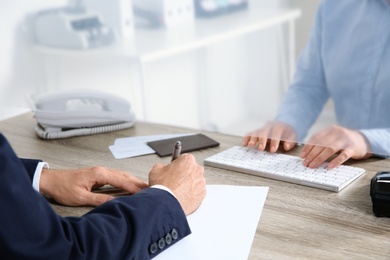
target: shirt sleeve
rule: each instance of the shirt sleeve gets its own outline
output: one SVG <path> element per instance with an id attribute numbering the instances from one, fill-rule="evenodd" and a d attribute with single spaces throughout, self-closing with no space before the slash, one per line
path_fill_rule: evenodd
<path id="1" fill-rule="evenodd" d="M 151 188 L 155 188 L 164 190 L 168 192 L 173 196 L 175 197 L 174 193 L 168 188 L 166 186 L 162 185 L 155 185 L 151 186 Z"/>
<path id="2" fill-rule="evenodd" d="M 275 120 L 284 122 L 294 128 L 298 137 L 298 141 L 302 141 L 307 136 L 308 131 L 320 114 L 326 102 L 329 98 L 329 94 L 326 85 L 321 53 L 322 31 L 322 2 L 318 9 L 314 26 L 311 33 L 308 43 L 298 60 L 295 73 L 291 84 L 286 93 L 278 110 Z"/>
<path id="3" fill-rule="evenodd" d="M 48 169 L 49 167 L 48 163 L 44 162 L 39 162 L 34 173 L 33 180 L 32 184 L 34 189 L 38 192 L 39 192 L 39 187 L 41 174 L 43 169 L 44 168 Z"/>
<path id="4" fill-rule="evenodd" d="M 385 157 L 387 157 L 386 158 L 390 156 L 390 129 L 365 129 L 359 131 L 365 136 L 369 143 L 371 147 L 371 151 L 370 152 L 378 156 Z"/>

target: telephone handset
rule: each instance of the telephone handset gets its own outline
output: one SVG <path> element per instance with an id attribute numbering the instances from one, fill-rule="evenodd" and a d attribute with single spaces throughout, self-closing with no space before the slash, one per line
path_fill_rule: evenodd
<path id="1" fill-rule="evenodd" d="M 130 127 L 134 125 L 135 117 L 129 102 L 121 97 L 108 93 L 89 90 L 75 90 L 73 91 L 60 92 L 51 94 L 45 94 L 38 96 L 31 96 L 30 102 L 31 102 L 33 113 L 38 122 L 38 129 L 36 129 L 39 136 L 46 139 L 51 139 L 68 137 L 78 135 L 83 135 L 99 133 L 117 130 Z M 50 135 L 55 138 L 49 138 Z"/>

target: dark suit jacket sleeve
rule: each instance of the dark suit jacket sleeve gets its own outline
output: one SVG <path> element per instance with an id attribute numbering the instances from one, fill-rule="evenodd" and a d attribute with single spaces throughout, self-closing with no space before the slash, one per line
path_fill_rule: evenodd
<path id="1" fill-rule="evenodd" d="M 29 159 L 22 158 L 20 159 L 24 166 L 26 170 L 31 181 L 32 182 L 36 168 L 39 162 L 41 162 L 41 160 Z"/>
<path id="2" fill-rule="evenodd" d="M 142 259 L 149 259 L 171 246 L 191 232 L 184 213 L 176 199 L 169 193 L 163 190 L 150 188 L 131 196 L 117 198 L 94 209 L 82 217 L 61 217 L 56 214 L 46 199 L 33 189 L 25 167 L 14 153 L 4 137 L 0 134 L 0 172 L 2 176 L 0 184 L 0 204 L 2 208 L 0 212 L 0 259 Z"/>

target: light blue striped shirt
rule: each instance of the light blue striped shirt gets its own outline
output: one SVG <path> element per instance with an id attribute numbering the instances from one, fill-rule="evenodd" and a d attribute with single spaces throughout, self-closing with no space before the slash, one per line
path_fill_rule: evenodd
<path id="1" fill-rule="evenodd" d="M 332 97 L 335 108 L 337 123 L 342 126 L 357 130 L 364 134 L 372 147 L 373 153 L 384 155 L 390 155 L 390 16 L 390 6 L 387 0 L 325 0 L 320 3 L 314 27 L 307 46 L 299 58 L 293 80 L 279 109 L 276 119 L 291 125 L 296 129 L 300 142 L 305 138 L 309 129 L 314 123 L 328 99 Z"/>

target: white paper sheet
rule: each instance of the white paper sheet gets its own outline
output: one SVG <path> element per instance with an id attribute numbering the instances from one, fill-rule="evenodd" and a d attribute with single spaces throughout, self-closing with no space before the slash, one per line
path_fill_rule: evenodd
<path id="1" fill-rule="evenodd" d="M 147 142 L 160 140 L 178 137 L 183 136 L 192 135 L 193 133 L 188 134 L 175 134 L 153 135 L 137 136 L 133 137 L 121 138 L 116 139 L 114 144 L 108 147 L 116 159 L 121 159 L 126 158 L 155 153 L 153 149 L 146 144 Z"/>
<path id="2" fill-rule="evenodd" d="M 251 247 L 268 191 L 268 187 L 246 186 L 207 185 L 207 195 L 199 209 L 194 213 L 188 217 L 189 224 L 193 233 L 160 254 L 155 259 L 162 260 L 166 259 L 207 260 L 242 260 L 247 259 L 250 251 Z"/>

